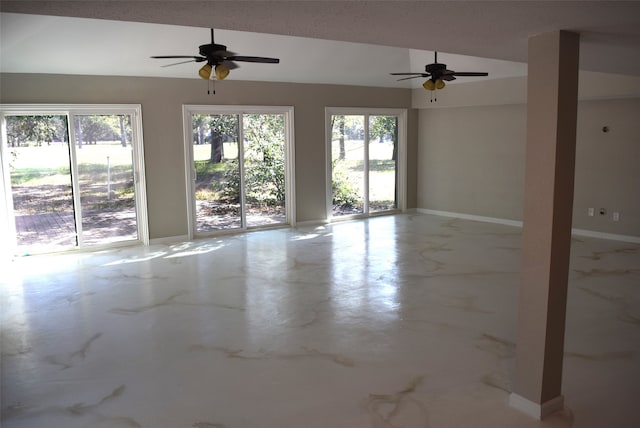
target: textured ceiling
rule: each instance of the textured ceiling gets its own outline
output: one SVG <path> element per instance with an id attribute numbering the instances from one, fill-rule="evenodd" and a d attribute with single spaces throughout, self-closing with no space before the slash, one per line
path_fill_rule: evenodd
<path id="1" fill-rule="evenodd" d="M 150 55 L 198 55 L 198 45 L 210 42 L 210 29 L 171 25 L 24 14 L 2 13 L 0 17 L 0 72 L 170 77 L 198 79 L 197 71 L 202 65 L 193 62 L 164 67 L 182 60 L 151 59 Z M 399 82 L 389 72 L 423 71 L 425 64 L 433 61 L 433 52 L 403 48 L 229 30 L 215 30 L 215 41 L 227 45 L 228 49 L 241 55 L 275 56 L 281 60 L 279 65 L 237 63 L 241 67 L 232 71 L 230 79 L 241 80 L 338 84 L 397 87 L 419 87 L 425 79 L 416 79 Z M 487 71 L 492 79 L 526 75 L 526 64 L 441 53 L 438 60 L 450 64 L 456 71 Z M 483 78 L 465 78 L 457 80 L 467 82 Z"/>
<path id="2" fill-rule="evenodd" d="M 528 36 L 558 30 L 569 30 L 581 33 L 581 70 L 640 75 L 640 2 L 634 1 L 388 1 L 165 1 L 53 1 L 3 0 L 0 5 L 2 11 L 49 15 L 68 16 L 215 28 L 407 48 L 428 51 L 436 50 L 463 55 L 526 63 Z M 385 64 L 390 61 L 382 51 L 378 63 Z M 299 53 L 310 60 L 314 52 Z"/>

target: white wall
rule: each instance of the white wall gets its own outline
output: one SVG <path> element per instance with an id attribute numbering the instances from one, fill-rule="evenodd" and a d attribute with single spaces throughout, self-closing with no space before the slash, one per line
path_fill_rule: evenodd
<path id="1" fill-rule="evenodd" d="M 582 229 L 629 235 L 640 236 L 640 98 L 629 99 L 586 101 L 579 103 L 574 204 L 574 227 Z M 588 207 L 607 209 L 607 214 L 602 216 L 587 217 Z M 620 222 L 612 222 L 612 212 L 620 212 Z M 608 133 L 601 131 L 604 126 L 610 128 Z"/>
<path id="2" fill-rule="evenodd" d="M 522 221 L 526 132 L 526 100 L 511 104 L 500 104 L 505 100 L 517 100 L 522 98 L 522 89 L 517 80 L 509 79 L 505 92 L 499 92 L 500 85 L 495 81 L 487 84 L 497 93 L 493 96 L 479 83 L 469 84 L 469 101 L 481 105 L 453 106 L 462 103 L 465 85 L 458 85 L 446 102 L 440 103 L 449 87 L 438 96 L 438 107 L 425 108 L 425 90 L 416 95 L 414 91 L 413 106 L 422 106 L 419 112 L 417 206 L 421 208 Z M 640 78 L 612 78 L 611 92 L 614 98 L 606 99 L 606 91 L 592 86 L 593 73 L 581 78 L 580 84 L 588 86 L 582 89 L 578 110 L 576 172 L 573 227 L 593 231 L 634 236 L 640 235 Z M 607 216 L 587 217 L 588 207 L 607 209 Z M 614 211 L 620 213 L 620 222 L 614 222 L 611 215 Z M 635 95 L 631 98 L 618 98 L 622 92 Z M 609 127 L 609 133 L 601 132 L 604 125 Z M 600 78 L 599 83 L 606 86 L 606 80 Z"/>
<path id="3" fill-rule="evenodd" d="M 518 220 L 522 218 L 524 179 L 524 153 L 526 134 L 526 110 L 524 105 L 507 106 L 468 107 L 420 110 L 418 136 L 418 207 L 422 208 Z"/>

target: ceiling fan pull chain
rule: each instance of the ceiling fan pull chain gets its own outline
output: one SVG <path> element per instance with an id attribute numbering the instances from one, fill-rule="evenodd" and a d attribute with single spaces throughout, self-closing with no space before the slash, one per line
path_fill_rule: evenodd
<path id="1" fill-rule="evenodd" d="M 207 92 L 210 96 L 212 94 L 214 95 L 216 94 L 215 89 L 215 80 L 210 79 L 207 82 L 208 89 Z"/>

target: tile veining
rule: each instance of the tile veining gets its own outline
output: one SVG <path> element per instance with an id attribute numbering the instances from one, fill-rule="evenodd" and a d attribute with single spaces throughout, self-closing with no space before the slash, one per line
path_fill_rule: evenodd
<path id="1" fill-rule="evenodd" d="M 483 309 L 477 305 L 478 296 L 452 296 L 442 295 L 446 299 L 442 304 L 445 306 L 461 310 L 465 312 L 471 313 L 486 314 L 492 314 L 495 312 L 489 310 Z"/>
<path id="2" fill-rule="evenodd" d="M 606 352 L 599 354 L 590 354 L 575 352 L 568 351 L 564 353 L 566 357 L 575 358 L 591 361 L 603 361 L 626 360 L 630 360 L 634 358 L 634 351 L 628 351 Z"/>
<path id="3" fill-rule="evenodd" d="M 481 337 L 481 343 L 475 346 L 481 349 L 496 355 L 499 359 L 507 358 L 511 358 L 515 357 L 515 343 L 509 340 L 491 335 L 492 334 L 483 333 Z"/>
<path id="4" fill-rule="evenodd" d="M 568 407 L 560 414 L 541 423 L 508 406 L 516 344 L 521 228 L 420 214 L 404 214 L 324 225 L 277 229 L 144 247 L 128 247 L 97 252 L 34 256 L 12 260 L 0 276 L 1 378 L 0 422 L 3 428 L 283 428 L 465 428 L 472 427 L 565 428 L 640 427 L 635 397 L 640 380 L 640 246 L 591 238 L 572 241 L 563 389 Z"/>
<path id="5" fill-rule="evenodd" d="M 422 254 L 421 253 L 422 258 L 426 262 L 425 269 L 426 272 L 431 273 L 442 271 L 443 271 L 446 265 L 446 263 L 435 259 L 430 257 L 427 257 Z"/>
<path id="6" fill-rule="evenodd" d="M 640 273 L 640 269 L 623 269 L 625 268 L 617 269 L 603 269 L 596 268 L 588 270 L 579 270 L 575 269 L 574 272 L 578 273 L 580 278 L 609 277 L 626 276 Z"/>
<path id="7" fill-rule="evenodd" d="M 108 311 L 116 314 L 129 315 L 138 314 L 165 306 L 171 305 L 176 303 L 175 300 L 180 297 L 189 293 L 185 289 L 180 291 L 176 292 L 166 298 L 151 304 L 137 307 L 127 308 L 113 308 Z"/>
<path id="8" fill-rule="evenodd" d="M 492 372 L 492 373 L 482 376 L 481 381 L 484 384 L 490 387 L 498 389 L 503 391 L 507 393 L 511 393 L 512 389 L 511 382 L 510 378 L 508 377 L 506 373 Z"/>
<path id="9" fill-rule="evenodd" d="M 370 416 L 371 426 L 375 428 L 381 428 L 386 427 L 391 428 L 398 427 L 396 420 L 400 420 L 404 419 L 404 414 L 414 411 L 415 413 L 411 426 L 428 428 L 430 427 L 428 410 L 426 405 L 421 401 L 413 396 L 413 394 L 423 381 L 425 376 L 418 376 L 413 379 L 403 388 L 398 392 L 382 394 L 369 394 L 366 405 L 366 408 Z"/>
<path id="10" fill-rule="evenodd" d="M 82 415 L 92 411 L 108 401 L 113 400 L 121 396 L 125 389 L 125 385 L 121 385 L 117 387 L 109 394 L 100 399 L 98 402 L 91 404 L 86 404 L 83 402 L 76 403 L 70 406 L 66 407 L 66 410 L 73 414 L 78 415 Z"/>
<path id="11" fill-rule="evenodd" d="M 92 344 L 102 336 L 102 333 L 97 333 L 92 336 L 77 350 L 67 354 L 61 355 L 48 355 L 43 359 L 48 363 L 53 365 L 60 366 L 64 370 L 68 369 L 74 366 L 77 362 L 85 359 Z"/>
<path id="12" fill-rule="evenodd" d="M 196 422 L 192 424 L 192 427 L 197 428 L 226 428 L 225 424 L 206 422 Z"/>
<path id="13" fill-rule="evenodd" d="M 231 359 L 250 360 L 267 360 L 271 359 L 292 360 L 315 359 L 325 360 L 344 367 L 353 367 L 355 364 L 353 360 L 346 356 L 320 351 L 314 348 L 302 347 L 302 352 L 287 353 L 277 352 L 273 352 L 262 349 L 255 351 L 246 351 L 243 349 L 237 349 L 211 345 L 194 344 L 189 347 L 190 351 L 212 351 L 221 353 L 226 357 Z"/>
<path id="14" fill-rule="evenodd" d="M 119 274 L 101 275 L 94 276 L 98 279 L 110 281 L 119 280 L 134 280 L 151 281 L 166 280 L 170 279 L 168 276 L 152 275 L 128 274 L 124 273 Z"/>
<path id="15" fill-rule="evenodd" d="M 180 291 L 175 293 L 166 298 L 154 303 L 137 307 L 129 308 L 113 308 L 108 311 L 112 313 L 124 315 L 132 315 L 145 312 L 162 307 L 169 306 L 202 306 L 237 311 L 245 311 L 244 307 L 234 305 L 230 304 L 201 301 L 194 302 L 184 301 L 177 301 L 178 298 L 189 294 L 189 292 L 185 290 Z"/>
<path id="16" fill-rule="evenodd" d="M 108 415 L 101 409 L 111 402 L 117 400 L 123 393 L 125 389 L 125 385 L 120 385 L 96 402 L 88 404 L 84 402 L 79 402 L 69 405 L 54 405 L 40 408 L 21 405 L 12 405 L 3 410 L 2 416 L 3 422 L 24 421 L 29 427 L 32 420 L 54 420 L 57 418 L 63 418 L 72 417 L 74 420 L 79 418 L 83 426 L 92 426 L 107 423 L 111 426 L 118 427 L 143 428 L 143 426 L 132 417 Z"/>
<path id="17" fill-rule="evenodd" d="M 623 299 L 623 297 L 618 295 L 614 295 L 598 291 L 585 287 L 578 287 L 578 289 L 590 295 L 603 300 L 611 302 L 618 302 Z"/>
<path id="18" fill-rule="evenodd" d="M 428 243 L 427 247 L 421 250 L 419 254 L 424 258 L 426 258 L 425 254 L 430 253 L 445 252 L 452 251 L 452 249 L 448 248 L 448 244 L 446 243 Z"/>
<path id="19" fill-rule="evenodd" d="M 611 255 L 617 255 L 624 254 L 635 255 L 639 254 L 639 249 L 635 247 L 630 248 L 619 248 L 611 250 L 599 251 L 593 251 L 590 256 L 579 256 L 586 259 L 595 260 L 601 260 L 604 256 Z"/>
<path id="20" fill-rule="evenodd" d="M 628 311 L 623 314 L 619 316 L 619 319 L 627 323 L 629 323 L 640 326 L 640 315 L 634 314 Z"/>
<path id="21" fill-rule="evenodd" d="M 461 230 L 461 220 L 456 218 L 455 218 L 442 222 L 441 227 L 452 230 L 456 232 L 460 232 Z"/>

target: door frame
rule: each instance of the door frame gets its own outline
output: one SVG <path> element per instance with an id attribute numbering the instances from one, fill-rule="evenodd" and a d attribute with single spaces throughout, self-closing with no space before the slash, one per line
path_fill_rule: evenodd
<path id="1" fill-rule="evenodd" d="M 15 222 L 10 176 L 8 165 L 8 151 L 5 116 L 24 115 L 58 115 L 67 117 L 67 129 L 70 149 L 71 171 L 72 177 L 77 177 L 77 169 L 75 139 L 75 129 L 72 118 L 77 115 L 109 115 L 126 114 L 132 116 L 132 140 L 135 198 L 137 234 L 137 240 L 128 240 L 124 243 L 139 242 L 145 245 L 149 245 L 149 236 L 143 137 L 141 104 L 2 104 L 0 108 L 1 137 L 0 150 L 2 173 L 2 188 L 4 196 L 1 209 L 2 223 L 0 227 L 0 235 L 7 238 L 6 242 L 10 242 L 8 254 L 12 254 L 17 248 Z M 82 242 L 82 218 L 79 187 L 77 180 L 72 179 L 74 211 L 80 215 L 75 215 L 76 233 L 78 233 L 77 246 L 61 249 L 61 251 L 79 249 L 98 249 L 121 246 L 124 242 L 118 242 L 86 246 Z"/>
<path id="2" fill-rule="evenodd" d="M 196 172 L 194 166 L 192 114 L 230 115 L 261 114 L 284 114 L 285 124 L 285 223 L 275 226 L 280 228 L 284 225 L 293 227 L 296 223 L 295 208 L 295 155 L 294 124 L 294 106 L 249 106 L 227 105 L 183 105 L 183 124 L 184 144 L 185 176 L 187 200 L 188 238 L 193 239 L 197 236 L 206 236 L 242 232 L 249 230 L 269 228 L 270 226 L 246 227 L 244 188 L 240 189 L 242 209 L 242 227 L 229 230 L 223 230 L 204 233 L 197 233 L 195 186 Z M 240 174 L 244 176 L 244 169 L 243 154 L 241 150 L 242 142 L 238 141 L 238 154 Z M 238 140 L 243 140 L 243 129 L 239 125 L 238 134 Z"/>
<path id="3" fill-rule="evenodd" d="M 328 222 L 392 214 L 406 211 L 407 177 L 407 109 L 381 108 L 325 107 L 325 145 L 326 167 L 326 218 Z M 368 153 L 369 131 L 368 116 L 396 116 L 398 120 L 398 145 L 396 173 L 397 179 L 397 208 L 373 213 L 369 212 L 368 165 L 368 158 L 363 162 L 366 174 L 364 178 L 365 182 L 364 186 L 366 198 L 364 202 L 365 212 L 361 214 L 346 215 L 338 217 L 333 217 L 332 176 L 332 138 L 331 119 L 332 115 L 348 115 L 365 116 L 365 138 L 365 153 Z"/>

